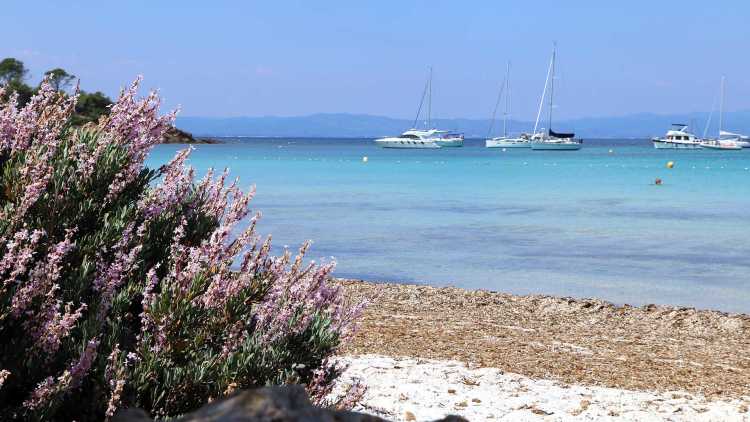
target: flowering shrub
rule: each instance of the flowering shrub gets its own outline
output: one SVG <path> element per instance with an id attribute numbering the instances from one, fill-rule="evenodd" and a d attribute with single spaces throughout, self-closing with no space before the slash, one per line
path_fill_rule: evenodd
<path id="1" fill-rule="evenodd" d="M 303 264 L 305 244 L 294 260 L 288 251 L 278 258 L 270 255 L 270 238 L 261 240 L 254 230 L 260 215 L 247 215 L 253 192 L 243 193 L 235 182 L 227 183 L 227 173 L 209 174 L 195 182 L 193 170 L 184 164 L 191 150 L 180 151 L 172 161 L 157 170 L 144 167 L 146 156 L 172 122 L 174 114 L 158 115 L 159 99 L 154 92 L 142 100 L 136 97 L 139 80 L 123 91 L 107 117 L 95 125 L 73 128 L 69 124 L 77 96 L 60 95 L 45 82 L 36 96 L 19 111 L 14 97 L 0 107 L 0 386 L 0 419 L 100 420 L 111 416 L 120 407 L 139 406 L 159 417 L 178 415 L 238 389 L 268 384 L 307 383 L 312 394 L 326 392 L 337 371 L 326 362 L 349 332 L 361 306 L 345 303 L 338 288 L 327 283 L 334 264 Z M 241 223 L 245 228 L 232 236 Z"/>

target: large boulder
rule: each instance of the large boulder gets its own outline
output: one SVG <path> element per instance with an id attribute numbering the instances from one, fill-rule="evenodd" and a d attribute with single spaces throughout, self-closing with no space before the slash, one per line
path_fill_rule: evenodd
<path id="1" fill-rule="evenodd" d="M 334 410 L 316 407 L 312 405 L 303 387 L 298 385 L 268 387 L 244 391 L 226 399 L 209 404 L 194 412 L 172 420 L 176 422 L 388 422 L 383 419 L 375 416 L 355 412 Z M 145 412 L 139 409 L 125 409 L 115 415 L 112 422 L 148 422 L 153 421 Z M 444 422 L 467 422 L 462 417 L 450 416 L 440 420 Z"/>

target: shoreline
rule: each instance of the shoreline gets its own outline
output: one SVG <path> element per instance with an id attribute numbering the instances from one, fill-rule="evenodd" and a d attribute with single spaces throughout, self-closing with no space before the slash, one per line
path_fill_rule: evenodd
<path id="1" fill-rule="evenodd" d="M 681 391 L 702 396 L 708 400 L 745 399 L 750 395 L 750 315 L 656 305 L 637 307 L 613 304 L 599 299 L 576 299 L 541 295 L 519 296 L 497 292 L 409 284 L 379 283 L 338 279 L 349 299 L 371 301 L 360 321 L 360 329 L 341 353 L 345 358 L 376 354 L 394 358 L 409 358 L 462 362 L 469 367 L 492 368 L 534 379 L 547 380 L 573 385 L 661 393 Z"/>
<path id="2" fill-rule="evenodd" d="M 453 289 L 470 292 L 482 292 L 521 298 L 558 299 L 575 302 L 587 301 L 600 303 L 617 308 L 644 308 L 648 307 L 657 309 L 690 310 L 702 313 L 714 313 L 729 317 L 750 318 L 750 309 L 746 312 L 742 311 L 728 311 L 716 308 L 677 304 L 663 303 L 644 303 L 641 305 L 636 305 L 625 302 L 619 302 L 595 296 L 571 296 L 541 293 L 512 293 L 500 290 L 495 290 L 479 288 L 471 288 L 459 287 L 449 283 L 442 283 L 434 284 L 430 281 L 413 280 L 409 281 L 389 281 L 342 277 L 334 277 L 335 282 L 342 284 L 355 283 L 359 283 L 377 285 L 397 285 L 421 287 L 431 287 L 437 289 Z"/>

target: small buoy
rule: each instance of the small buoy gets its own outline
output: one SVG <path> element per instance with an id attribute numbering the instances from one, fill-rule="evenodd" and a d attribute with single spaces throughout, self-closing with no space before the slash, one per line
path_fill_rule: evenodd
<path id="1" fill-rule="evenodd" d="M 368 162 L 368 158 L 367 156 L 363 156 L 362 158 L 362 162 L 366 163 Z"/>
<path id="2" fill-rule="evenodd" d="M 612 154 L 615 152 L 611 149 L 610 148 L 608 152 L 610 153 L 608 154 Z"/>
<path id="3" fill-rule="evenodd" d="M 669 161 L 668 163 L 667 161 L 666 167 L 670 169 L 672 169 L 674 167 L 674 163 L 673 161 Z"/>
<path id="4" fill-rule="evenodd" d="M 658 178 L 656 178 L 654 184 L 657 185 L 662 185 L 662 179 Z"/>
<path id="5" fill-rule="evenodd" d="M 506 150 L 506 148 L 502 148 L 502 151 L 505 152 Z"/>

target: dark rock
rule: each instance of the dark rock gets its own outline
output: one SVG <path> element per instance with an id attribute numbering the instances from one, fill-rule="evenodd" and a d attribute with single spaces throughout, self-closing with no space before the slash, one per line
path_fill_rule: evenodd
<path id="1" fill-rule="evenodd" d="M 127 409 L 124 409 L 117 412 L 112 420 L 114 421 L 131 422 L 152 422 L 153 420 L 144 410 L 136 408 L 131 408 Z"/>
<path id="2" fill-rule="evenodd" d="M 162 143 L 167 144 L 215 144 L 219 142 L 215 140 L 207 138 L 195 138 L 191 133 L 184 131 L 172 126 L 167 130 L 162 139 Z"/>
<path id="3" fill-rule="evenodd" d="M 386 422 L 383 418 L 361 413 L 346 411 L 339 411 L 316 407 L 311 404 L 303 387 L 298 385 L 268 387 L 244 391 L 226 399 L 209 404 L 194 412 L 173 420 L 177 422 Z M 152 422 L 146 413 L 139 409 L 125 409 L 115 415 L 112 422 Z M 450 416 L 435 422 L 466 422 L 465 419 L 455 416 Z"/>

